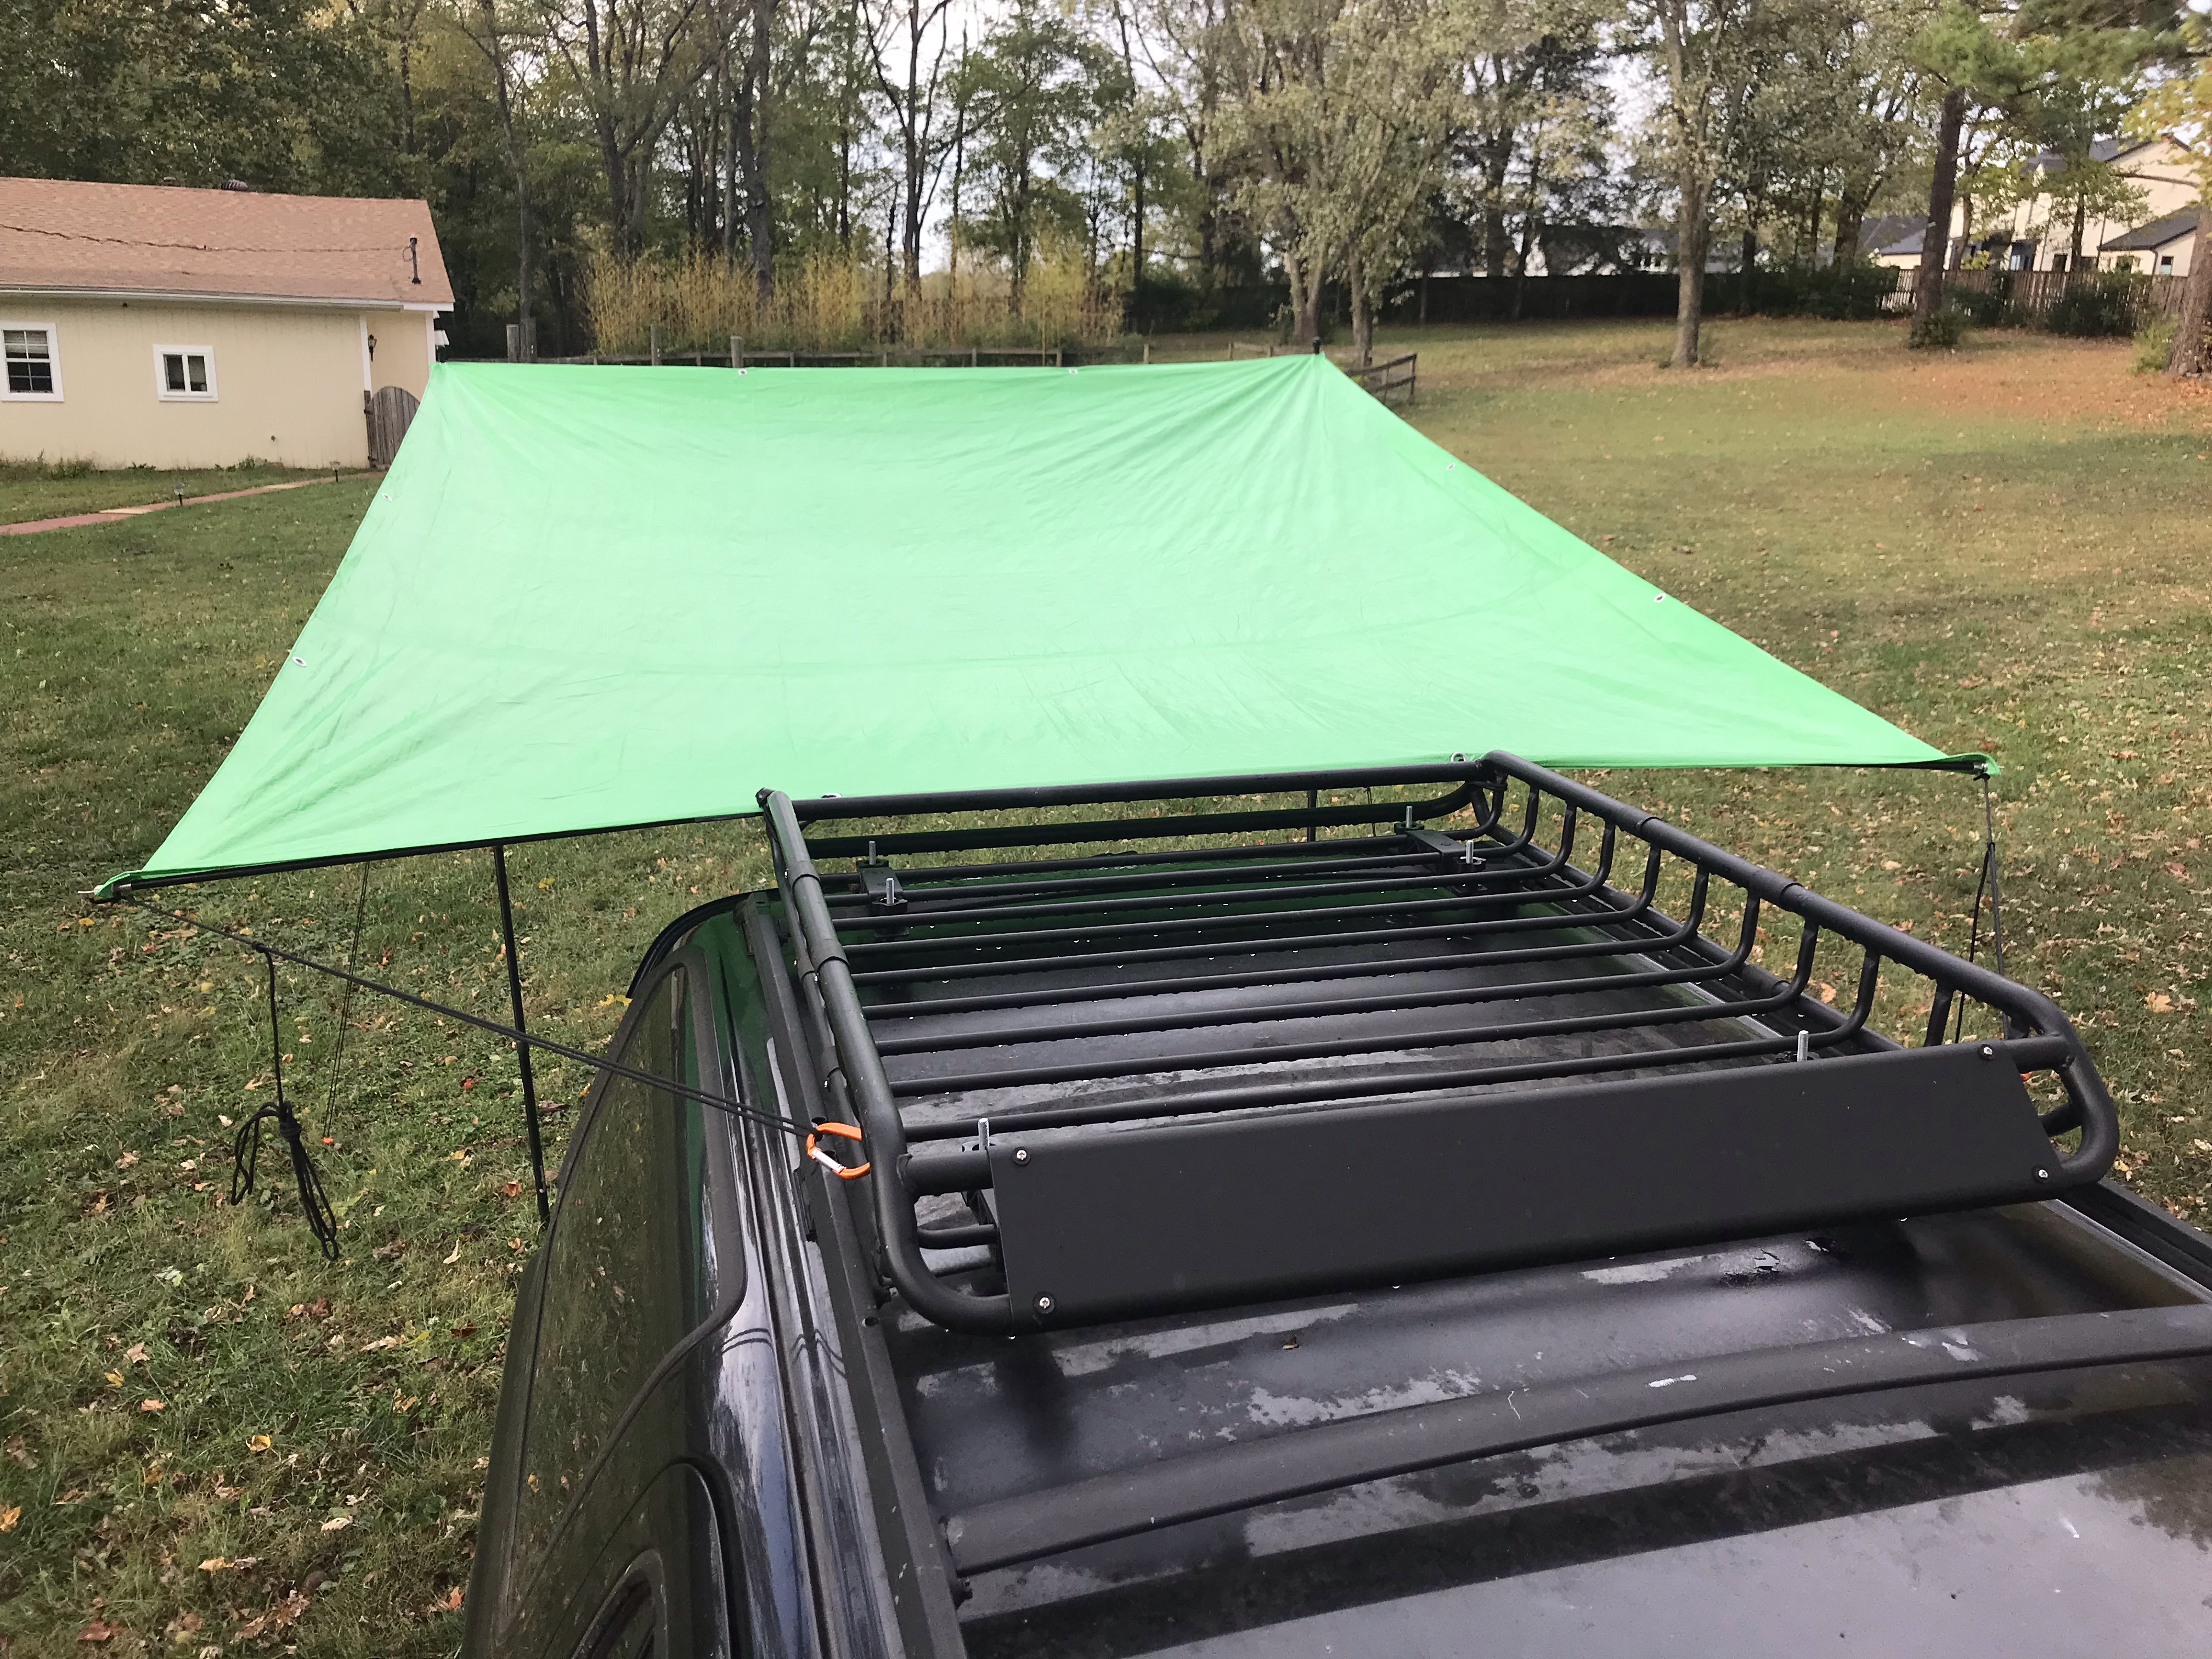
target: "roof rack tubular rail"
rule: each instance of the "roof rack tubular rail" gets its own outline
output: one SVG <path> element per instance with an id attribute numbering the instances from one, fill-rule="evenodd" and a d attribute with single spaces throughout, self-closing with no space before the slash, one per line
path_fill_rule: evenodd
<path id="1" fill-rule="evenodd" d="M 2080 1146 L 2061 1158 L 2059 1168 L 2069 1178 L 2100 1178 L 2118 1150 L 2119 1131 L 2116 1108 L 2069 1019 L 2050 999 L 2022 985 L 1814 892 L 1794 880 L 1718 848 L 1650 814 L 1642 814 L 1562 775 L 1503 751 L 1493 751 L 1485 759 L 1501 772 L 1576 804 L 1583 811 L 1716 872 L 1778 908 L 1800 915 L 1936 982 L 1939 994 L 1963 993 L 2007 1017 L 2008 1037 L 2055 1038 L 2063 1053 L 2049 1065 L 2067 1091 L 2068 1103 L 2045 1120 L 2053 1133 L 2080 1128 Z M 2008 1042 L 2005 1049 L 2015 1058 L 2052 1053 L 2047 1047 Z"/>
<path id="2" fill-rule="evenodd" d="M 896 1170 L 907 1155 L 902 1127 L 877 1056 L 814 868 L 787 795 L 771 791 L 761 794 L 785 905 L 793 920 L 794 940 L 806 954 L 801 976 L 811 974 L 821 989 L 837 1066 L 866 1137 L 870 1159 L 884 1170 Z M 917 1313 L 950 1328 L 981 1334 L 1004 1333 L 1012 1326 L 1012 1309 L 1006 1296 L 969 1296 L 947 1285 L 933 1273 L 921 1256 L 913 1209 L 892 1179 L 870 1181 L 883 1255 L 893 1282 Z"/>
<path id="3" fill-rule="evenodd" d="M 885 928 L 969 921 L 1138 911 L 1189 899 L 1216 905 L 1427 887 L 1491 886 L 1526 881 L 1567 863 L 1572 851 L 1572 808 L 1559 854 L 1532 867 L 1514 857 L 1531 843 L 1538 825 L 1539 795 L 1531 790 L 1525 824 L 1516 836 L 1485 842 L 1495 818 L 1462 836 L 1439 834 L 1438 839 L 1466 851 L 1457 866 L 1435 847 L 1421 844 L 1393 856 L 1332 861 L 1328 871 L 1262 868 L 1263 885 L 1238 887 L 1233 884 L 1254 878 L 1249 871 L 1193 865 L 1189 853 L 1177 854 L 1182 866 L 1122 877 L 1068 880 L 1064 883 L 964 884 L 948 896 L 902 887 L 906 908 L 895 915 L 849 913 L 839 916 L 841 927 Z M 832 895 L 832 905 L 871 904 L 873 896 L 864 890 Z M 1610 869 L 1613 829 L 1607 825 L 1601 868 Z M 1076 891 L 1073 900 L 1041 900 L 1034 896 L 1043 891 Z M 1352 877 L 1350 868 L 1379 865 L 1389 873 Z M 1401 848 L 1409 833 L 1403 827 L 1381 845 Z M 977 902 L 1010 895 L 1010 902 Z"/>
<path id="4" fill-rule="evenodd" d="M 1523 902 L 1569 907 L 1593 895 L 1620 902 L 1613 910 L 1561 908 L 1555 913 L 1386 928 L 1360 929 L 1241 940 L 1210 940 L 1159 946 L 1010 959 L 984 959 L 899 968 L 857 969 L 853 976 L 857 985 L 878 985 L 915 981 L 1006 975 L 1013 973 L 1205 958 L 1235 953 L 1274 952 L 1443 939 L 1577 930 L 1632 924 L 1653 909 L 1659 876 L 1659 855 L 1654 848 L 1648 856 L 1644 892 L 1634 902 L 1577 872 L 1565 884 L 1523 895 Z"/>
<path id="5" fill-rule="evenodd" d="M 809 842 L 822 857 L 854 856 L 872 849 L 883 853 L 922 853 L 1120 841 L 1143 841 L 1285 829 L 1306 829 L 1372 824 L 1410 816 L 1415 821 L 1448 817 L 1476 796 L 1470 787 L 1420 800 L 1249 810 L 1191 815 L 1158 815 L 1139 819 L 1086 820 L 975 827 L 956 831 L 898 830 L 818 838 Z M 1262 848 L 1238 849 L 1238 856 L 1268 856 Z M 1020 807 L 978 808 L 961 810 L 1014 811 Z"/>
<path id="6" fill-rule="evenodd" d="M 884 1021 L 915 1015 L 912 1006 L 896 1004 L 872 1006 L 878 1051 L 885 1055 L 1234 1024 L 1265 1020 L 1524 1000 L 1588 992 L 1592 981 L 1585 978 L 1452 987 L 1432 990 L 1376 993 L 1281 1005 L 1243 1005 L 1206 1011 L 1181 1010 L 1104 1017 L 1048 1027 L 982 1028 L 949 1034 L 900 1034 L 884 1030 Z M 1622 973 L 1604 981 L 1608 990 L 1641 989 L 1691 984 L 1733 974 L 1743 967 L 1755 945 L 1759 903 L 1755 896 L 1745 907 L 1737 947 L 1718 961 Z M 1693 931 L 1705 907 L 1707 875 L 1700 871 L 1686 926 Z M 1117 1000 L 1138 994 L 1132 988 L 1116 987 Z M 1707 1018 L 1727 1018 L 1725 1004 L 1716 1007 Z M 1280 983 L 1281 975 L 1271 975 L 1258 982 Z M 1625 947 L 1608 942 L 1612 954 L 1620 954 Z"/>
<path id="7" fill-rule="evenodd" d="M 1372 916 L 1437 914 L 1525 905 L 1533 895 L 1524 891 L 1320 906 L 1300 909 L 1257 911 L 1224 916 L 1200 915 L 1017 930 L 990 935 L 993 944 L 1046 945 L 1064 941 L 1115 939 L 1164 934 L 1194 934 L 1225 927 L 1266 929 L 1289 921 L 1322 923 Z M 888 955 L 969 947 L 975 941 L 965 934 L 876 940 L 846 945 L 847 952 L 874 960 Z M 1534 878 L 1568 869 L 1575 825 L 1571 813 L 1563 830 L 1562 847 L 1526 873 Z M 1585 896 L 1603 885 L 1602 875 L 1588 878 L 1579 888 L 1546 896 L 1554 899 Z M 848 927 L 879 925 L 874 918 L 848 917 L 842 923 Z M 919 920 L 924 926 L 936 920 L 925 912 Z"/>
<path id="8" fill-rule="evenodd" d="M 1802 934 L 1797 972 L 1793 980 L 1762 997 L 1738 1002 L 1694 1003 L 1671 1008 L 1556 1017 L 1421 1032 L 1419 1040 L 1425 1046 L 1445 1046 L 1474 1042 L 1495 1042 L 1760 1018 L 1790 1008 L 1809 984 L 1820 929 L 1808 920 Z M 999 1071 L 898 1079 L 890 1084 L 892 1096 L 902 1098 L 1013 1086 L 1250 1064 L 1254 1050 L 1248 1045 L 1178 1055 L 1165 1063 L 1155 1057 L 1034 1066 Z M 1332 1058 L 1406 1047 L 1409 1040 L 1403 1032 L 1383 1032 L 1364 1036 L 1270 1044 L 1265 1055 L 1277 1060 Z M 1865 959 L 1854 1016 L 1834 1030 L 1808 1036 L 1808 1046 L 1817 1050 L 1857 1033 L 1871 1007 L 1880 958 L 1869 951 Z M 1646 1058 L 1646 1066 L 1696 1060 L 1703 1051 L 1690 1047 L 1662 1059 Z"/>
<path id="9" fill-rule="evenodd" d="M 1694 881 L 1692 902 L 1682 921 L 1626 945 L 1619 938 L 1474 952 L 1447 952 L 1414 958 L 1342 962 L 1298 968 L 1245 969 L 1117 982 L 1115 996 L 1126 998 L 1326 980 L 1425 973 L 1479 964 L 1491 967 L 1613 957 L 1629 949 L 1644 955 L 1662 954 L 1692 943 L 1702 921 L 1709 882 L 1702 871 Z M 1009 1007 L 1042 1006 L 1058 1002 L 1097 999 L 1095 985 L 913 1000 L 868 1005 L 872 1018 L 903 1017 Z M 1615 928 L 1632 925 L 1656 902 L 1662 854 L 1648 848 L 1644 887 L 1634 905 L 1601 919 Z M 855 982 L 870 982 L 864 974 Z"/>
<path id="10" fill-rule="evenodd" d="M 824 1095 L 864 1129 L 875 1172 L 866 1191 L 843 1190 L 888 1281 L 921 1317 L 962 1331 L 1011 1333 L 1311 1289 L 1770 1231 L 1782 1226 L 2051 1197 L 2101 1175 L 2118 1144 L 2112 1104 L 2071 1025 L 2047 999 L 1547 769 L 1499 753 L 1455 776 L 1451 794 L 1359 812 L 1403 818 L 1390 835 L 1252 842 L 1249 815 L 1197 811 L 1028 827 L 1067 857 L 963 865 L 1005 826 L 961 821 L 1009 805 L 1009 793 L 801 803 L 761 795 Z M 1486 1163 L 1669 1131 L 1684 1151 L 1666 1182 L 1640 1176 L 1588 1215 L 1474 1200 Z M 802 811 L 873 816 L 889 804 L 938 821 L 927 837 L 944 861 L 890 870 L 896 833 L 807 838 Z M 1929 1010 L 1921 1048 L 1903 1049 L 1872 1023 L 1887 968 L 1912 973 Z M 1265 1200 L 1329 1169 L 1344 1193 L 1343 1214 L 1299 1234 Z M 1393 1133 L 1434 1139 L 1438 1188 L 1414 1204 L 1390 1193 L 1408 1169 L 1386 1143 Z M 1943 1041 L 1959 996 L 2001 1018 L 2002 1036 L 1959 1045 Z M 1786 975 L 1761 965 L 1758 941 L 1786 915 L 1799 933 Z M 1186 799 L 1200 786 L 1180 780 L 1107 791 L 1120 800 Z M 2040 1115 L 2021 1077 L 2049 1070 L 2065 1087 L 2065 1104 Z M 915 1205 L 933 1194 L 966 1196 L 970 1216 L 921 1222 Z M 938 1267 L 923 1252 L 979 1245 L 987 1265 Z M 1644 848 L 1638 891 L 1611 884 L 1632 842 Z M 1657 902 L 1669 866 L 1686 890 L 1680 921 Z M 1206 1216 L 1258 1204 L 1237 1238 Z M 1066 804 L 1070 791 L 1012 792 L 1012 805 Z M 1441 805 L 1474 818 L 1430 830 L 1419 819 Z M 854 854 L 853 875 L 818 868 L 828 846 Z M 1295 774 L 1315 803 L 1342 775 Z M 1588 872 L 1572 860 L 1595 826 L 1600 844 Z M 1136 1235 L 1132 1192 L 1158 1200 Z M 1717 913 L 1734 938 L 1725 945 L 1702 931 Z M 1311 903 L 1349 888 L 1373 902 Z M 1816 971 L 1856 990 L 1840 1003 Z"/>
<path id="11" fill-rule="evenodd" d="M 2004 1321 L 1750 1351 L 1699 1360 L 1693 1376 L 1674 1365 L 1380 1411 L 1139 1463 L 1127 1470 L 991 1502 L 945 1518 L 944 1530 L 955 1570 L 967 1574 L 1036 1559 L 1165 1527 L 1433 1468 L 1724 1413 L 1944 1383 L 1986 1382 L 2040 1373 L 2191 1359 L 2212 1354 L 2212 1305 L 2199 1304 Z"/>
<path id="12" fill-rule="evenodd" d="M 1449 762 L 1149 780 L 1146 781 L 866 796 L 824 796 L 792 801 L 796 818 L 807 823 L 852 818 L 902 817 L 953 811 L 987 811 L 1057 805 L 1097 805 L 1178 799 L 1215 799 L 1240 794 L 1282 793 L 1307 789 L 1367 787 L 1403 784 L 1449 783 L 1462 799 L 1479 784 L 1490 781 L 1491 769 L 1483 760 L 1454 756 Z"/>

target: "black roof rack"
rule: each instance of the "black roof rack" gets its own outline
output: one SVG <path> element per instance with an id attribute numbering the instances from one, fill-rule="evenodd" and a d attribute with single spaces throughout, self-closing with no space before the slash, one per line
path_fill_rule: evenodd
<path id="1" fill-rule="evenodd" d="M 1002 1334 L 1546 1260 L 1577 1259 L 1829 1223 L 2045 1198 L 2099 1180 L 2118 1146 L 2113 1106 L 2070 1023 L 2048 999 L 1556 774 L 1503 753 L 1449 765 L 969 794 L 805 800 L 762 795 L 828 1102 L 865 1136 L 872 1202 L 858 1206 L 872 1254 L 917 1314 L 957 1330 Z M 1918 1047 L 1902 1048 L 1875 1029 L 1885 975 L 1926 1001 Z M 1761 965 L 1767 923 L 1796 925 L 1787 974 Z M 1826 1000 L 1815 973 L 1844 951 L 1851 994 Z M 2023 1078 L 2051 1075 L 2064 1098 L 2039 1114 Z M 1970 1002 L 1991 1035 L 1947 1042 Z M 1012 807 L 1048 809 L 1024 823 L 986 818 Z M 1151 811 L 1062 811 L 1149 800 Z M 945 1220 L 945 1194 L 965 1199 L 965 1218 Z"/>

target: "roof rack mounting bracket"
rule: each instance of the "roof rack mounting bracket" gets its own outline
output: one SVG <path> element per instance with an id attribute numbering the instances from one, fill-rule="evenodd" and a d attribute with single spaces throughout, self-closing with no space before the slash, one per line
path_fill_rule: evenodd
<path id="1" fill-rule="evenodd" d="M 1485 860 L 1476 853 L 1474 842 L 1462 840 L 1439 831 L 1418 827 L 1401 830 L 1401 835 L 1452 865 L 1479 866 Z"/>

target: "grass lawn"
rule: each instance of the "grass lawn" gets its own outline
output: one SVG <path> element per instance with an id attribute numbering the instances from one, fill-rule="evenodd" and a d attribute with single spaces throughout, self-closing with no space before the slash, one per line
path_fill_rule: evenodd
<path id="1" fill-rule="evenodd" d="M 289 481 L 330 477 L 329 470 L 301 470 L 250 461 L 232 467 L 172 470 L 145 467 L 95 470 L 81 463 L 0 460 L 0 523 L 15 523 L 173 500 L 179 485 L 188 496 L 215 494 Z"/>
<path id="2" fill-rule="evenodd" d="M 534 1229 L 510 1052 L 429 1016 L 283 975 L 285 1070 L 344 1222 L 343 1263 L 317 1261 L 271 1146 L 254 1200 L 228 1205 L 229 1127 L 271 1094 L 263 981 L 250 954 L 85 902 L 80 891 L 149 852 L 240 729 L 343 550 L 371 486 L 347 483 L 9 542 L 0 565 L 0 710 L 10 763 L 1 778 L 0 1320 L 0 1635 L 26 1654 L 298 1645 L 318 1655 L 446 1655 L 453 1650 L 513 1279 Z M 1389 334 L 1421 351 L 1423 430 L 1648 577 L 1940 746 L 1998 755 L 2009 970 L 2052 992 L 2080 1020 L 2124 1106 L 2129 1179 L 2187 1213 L 2212 1198 L 2212 1098 L 2204 1068 L 2212 882 L 2212 403 L 2128 376 L 2126 346 L 1993 335 L 1936 361 L 1908 356 L 1892 326 L 1719 323 L 1717 368 L 1684 377 L 1658 371 L 1668 327 L 1648 322 Z M 1601 785 L 1939 942 L 1962 944 L 1978 850 L 1980 800 L 1972 781 L 1948 775 L 1798 773 L 1619 775 Z M 645 832 L 514 853 L 532 1021 L 571 1042 L 604 1037 L 636 957 L 661 924 L 702 897 L 766 879 L 758 837 L 737 826 Z M 463 854 L 197 891 L 208 914 L 343 958 L 354 947 L 376 974 L 497 1014 L 505 997 L 487 860 Z M 586 1078 L 543 1073 L 556 1139 Z"/>

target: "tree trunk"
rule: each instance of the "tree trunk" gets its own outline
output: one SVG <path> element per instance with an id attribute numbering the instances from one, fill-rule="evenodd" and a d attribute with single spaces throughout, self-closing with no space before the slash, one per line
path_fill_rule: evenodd
<path id="1" fill-rule="evenodd" d="M 767 107 L 770 92 L 771 53 L 776 8 L 775 0 L 755 0 L 750 57 L 746 73 L 744 151 L 743 160 L 745 189 L 744 214 L 759 303 L 764 307 L 772 301 L 774 288 L 775 232 L 769 177 L 772 112 Z"/>
<path id="2" fill-rule="evenodd" d="M 1669 367 L 1677 368 L 1693 368 L 1698 363 L 1705 263 L 1710 236 L 1709 203 L 1710 180 L 1686 173 L 1680 180 L 1680 200 L 1677 226 L 1678 303 L 1676 333 Z"/>
<path id="3" fill-rule="evenodd" d="M 506 57 L 499 34 L 494 0 L 479 0 L 479 9 L 486 32 L 486 46 L 492 62 L 501 133 L 517 198 L 518 240 L 518 354 L 526 362 L 531 357 L 530 298 L 531 287 L 530 222 L 525 160 L 514 131 Z"/>
<path id="4" fill-rule="evenodd" d="M 1141 328 L 1145 314 L 1144 284 L 1146 272 L 1144 237 L 1146 209 L 1145 185 L 1146 174 L 1143 161 L 1139 157 L 1133 167 L 1133 211 L 1132 230 L 1131 311 L 1133 322 Z"/>
<path id="5" fill-rule="evenodd" d="M 1291 345 L 1305 350 L 1320 334 L 1321 263 L 1317 258 L 1310 261 L 1286 252 L 1283 261 L 1289 284 L 1293 310 Z"/>
<path id="6" fill-rule="evenodd" d="M 1372 365 L 1373 325 L 1364 264 L 1356 250 L 1349 254 L 1346 267 L 1351 307 L 1354 367 L 1364 369 Z"/>
<path id="7" fill-rule="evenodd" d="M 2082 255 L 2082 244 L 2086 226 L 2086 199 L 2077 199 L 2072 222 L 2068 264 L 2069 274 L 2079 270 Z"/>
<path id="8" fill-rule="evenodd" d="M 2212 368 L 2212 346 L 2208 346 L 2208 329 L 2212 329 L 2212 201 L 2199 200 L 2197 229 L 2192 244 L 2191 270 L 2185 286 L 2183 301 L 2167 373 L 2176 378 L 2201 376 Z"/>
<path id="9" fill-rule="evenodd" d="M 1964 88 L 1954 88 L 1946 94 L 1942 104 L 1930 186 L 1928 219 L 1915 287 L 1912 331 L 1915 339 L 1923 337 L 1942 306 L 1957 177 L 1960 142 L 1966 114 L 1966 97 Z"/>
<path id="10" fill-rule="evenodd" d="M 1838 197 L 1838 214 L 1832 246 L 1832 265 L 1841 267 L 1856 262 L 1859 257 L 1859 246 L 1869 197 L 1853 191 Z"/>

